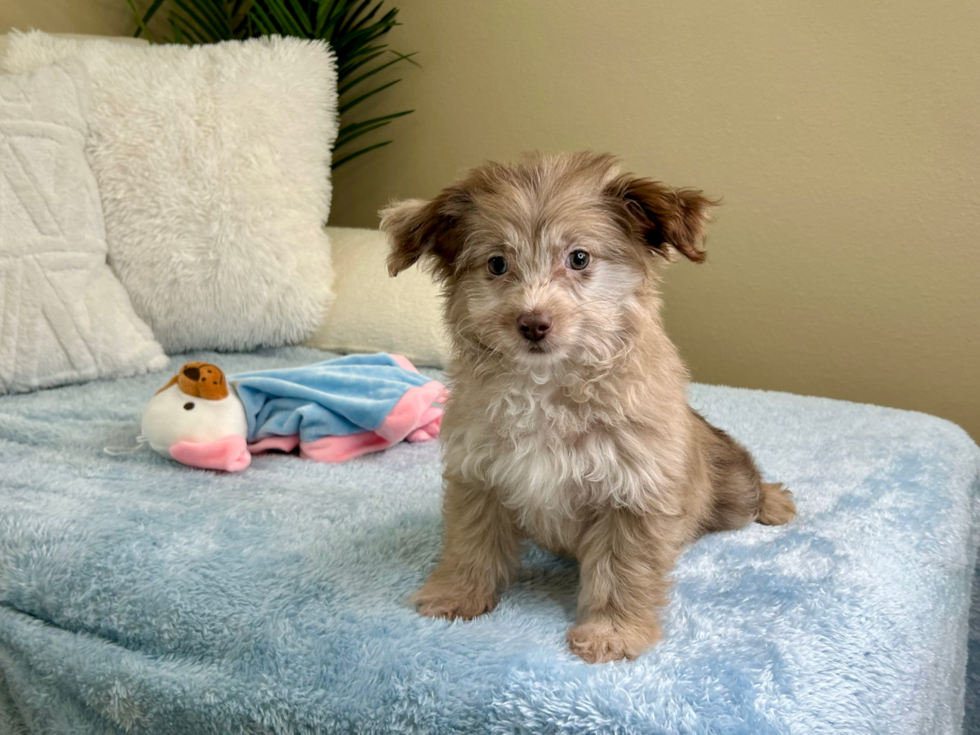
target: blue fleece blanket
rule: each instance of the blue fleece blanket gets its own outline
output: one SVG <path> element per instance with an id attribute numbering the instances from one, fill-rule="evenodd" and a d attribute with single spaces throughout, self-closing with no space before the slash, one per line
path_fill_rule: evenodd
<path id="1" fill-rule="evenodd" d="M 241 474 L 192 470 L 147 451 L 110 458 L 101 449 L 131 439 L 142 406 L 161 381 L 154 375 L 0 398 L 0 724 L 0 733 L 398 732 L 725 733 L 954 733 L 961 725 L 970 582 L 977 543 L 980 452 L 960 428 L 916 413 L 790 395 L 694 385 L 690 401 L 711 420 L 750 446 L 767 478 L 786 482 L 796 494 L 800 517 L 787 527 L 753 527 L 707 537 L 682 554 L 664 623 L 665 640 L 635 662 L 588 666 L 568 653 L 563 635 L 575 616 L 576 565 L 528 546 L 519 579 L 493 613 L 468 623 L 419 618 L 405 599 L 423 581 L 439 550 L 440 469 L 437 443 L 404 444 L 342 464 L 318 464 L 287 455 L 261 455 Z M 173 360 L 173 370 L 188 358 L 216 362 L 231 372 L 308 364 L 329 356 L 294 347 L 248 355 L 194 355 Z"/>
<path id="2" fill-rule="evenodd" d="M 405 358 L 398 359 L 386 353 L 349 355 L 327 361 L 290 368 L 252 371 L 229 376 L 245 408 L 249 443 L 270 437 L 298 435 L 300 442 L 313 442 L 328 436 L 345 436 L 366 431 L 378 432 L 397 406 L 413 388 L 421 388 L 431 382 L 431 378 L 414 371 Z"/>

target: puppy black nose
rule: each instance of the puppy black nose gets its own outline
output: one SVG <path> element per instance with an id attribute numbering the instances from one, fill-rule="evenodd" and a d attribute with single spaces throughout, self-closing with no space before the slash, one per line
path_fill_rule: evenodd
<path id="1" fill-rule="evenodd" d="M 517 320 L 517 327 L 524 337 L 531 341 L 538 341 L 544 338 L 552 325 L 552 318 L 547 314 L 540 312 L 528 312 L 520 316 Z"/>

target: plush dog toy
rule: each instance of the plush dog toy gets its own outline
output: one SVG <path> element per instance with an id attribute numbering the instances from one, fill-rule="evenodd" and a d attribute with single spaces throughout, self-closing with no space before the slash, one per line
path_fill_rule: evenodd
<path id="1" fill-rule="evenodd" d="M 253 454 L 270 450 L 289 451 L 299 448 L 301 457 L 333 463 L 391 446 L 401 441 L 424 441 L 438 436 L 446 387 L 425 377 L 404 357 L 382 353 L 374 355 L 353 355 L 309 366 L 245 373 L 227 378 L 218 365 L 202 362 L 189 362 L 149 401 L 142 415 L 142 435 L 154 450 L 164 456 L 193 467 L 234 472 L 248 467 Z"/>
<path id="2" fill-rule="evenodd" d="M 143 435 L 154 451 L 193 467 L 234 471 L 243 469 L 250 464 L 251 455 L 247 447 L 248 428 L 244 406 L 234 390 L 229 390 L 224 373 L 216 365 L 200 362 L 192 362 L 184 365 L 168 384 L 159 390 L 144 409 L 141 425 Z"/>

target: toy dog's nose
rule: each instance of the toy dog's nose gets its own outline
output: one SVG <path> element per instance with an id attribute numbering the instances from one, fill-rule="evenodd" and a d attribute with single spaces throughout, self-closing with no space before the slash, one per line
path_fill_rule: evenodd
<path id="1" fill-rule="evenodd" d="M 545 337 L 552 324 L 552 319 L 550 315 L 542 312 L 528 312 L 517 318 L 517 328 L 522 333 L 523 337 L 531 341 L 539 341 Z"/>

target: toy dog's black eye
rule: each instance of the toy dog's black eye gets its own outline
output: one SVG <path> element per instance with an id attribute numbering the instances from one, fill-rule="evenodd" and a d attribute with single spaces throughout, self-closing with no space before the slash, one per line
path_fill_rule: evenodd
<path id="1" fill-rule="evenodd" d="M 488 269 L 491 274 L 495 276 L 499 276 L 505 274 L 508 269 L 506 259 L 500 256 L 496 256 L 488 259 Z"/>
<path id="2" fill-rule="evenodd" d="M 184 404 L 183 408 L 188 411 L 193 409 L 196 405 L 192 402 L 189 402 Z"/>
<path id="3" fill-rule="evenodd" d="M 590 261 L 590 255 L 586 252 L 582 250 L 576 250 L 569 254 L 567 261 L 567 266 L 575 270 L 582 270 L 586 268 Z"/>

